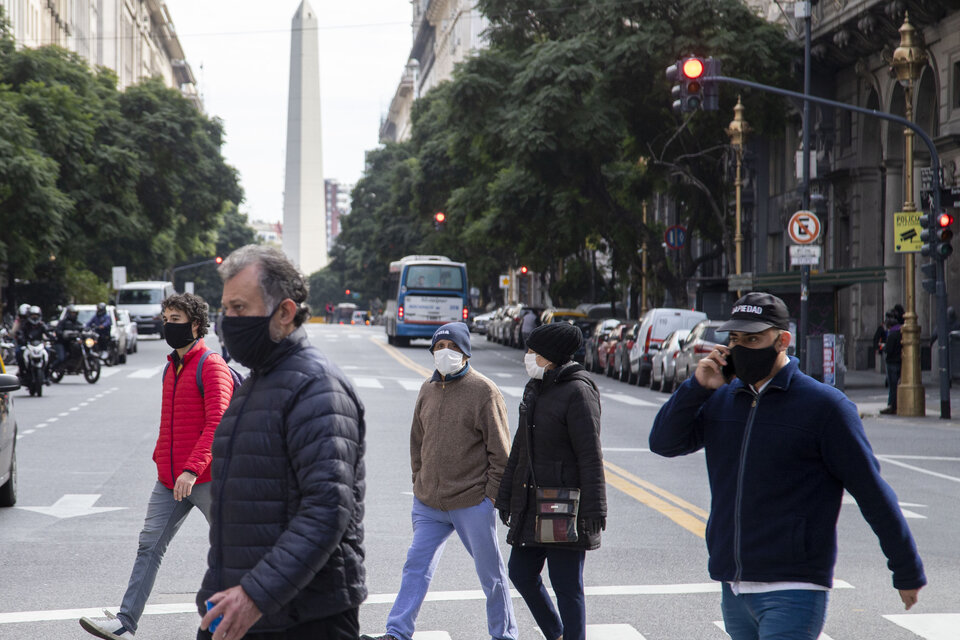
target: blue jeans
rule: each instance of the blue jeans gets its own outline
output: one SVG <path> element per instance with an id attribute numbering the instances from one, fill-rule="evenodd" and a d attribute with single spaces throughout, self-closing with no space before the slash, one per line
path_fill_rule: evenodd
<path id="1" fill-rule="evenodd" d="M 722 583 L 722 609 L 726 633 L 734 640 L 817 640 L 825 622 L 828 596 L 827 591 L 807 590 L 787 590 L 762 593 L 734 595 L 728 583 Z"/>
<path id="2" fill-rule="evenodd" d="M 508 563 L 509 577 L 522 596 L 530 611 L 547 640 L 584 640 L 586 636 L 585 607 L 583 576 L 585 551 L 580 550 L 540 547 L 514 547 Z M 552 586 L 556 594 L 559 616 L 542 581 L 541 573 L 546 560 Z"/>
<path id="3" fill-rule="evenodd" d="M 152 589 L 164 554 L 170 542 L 179 529 L 194 506 L 201 510 L 209 525 L 211 506 L 211 483 L 194 484 L 190 496 L 179 502 L 174 500 L 173 491 L 157 481 L 149 500 L 144 526 L 140 534 L 138 552 L 117 618 L 130 631 L 135 632 Z"/>
<path id="4" fill-rule="evenodd" d="M 386 631 L 400 640 L 411 640 L 415 629 L 415 622 L 438 564 L 447 539 L 455 531 L 473 560 L 486 600 L 488 632 L 494 640 L 516 640 L 518 632 L 510 595 L 506 571 L 498 546 L 496 530 L 496 513 L 492 502 L 486 498 L 476 506 L 448 511 L 435 510 L 414 498 L 412 513 L 413 539 L 404 565 L 400 590 L 388 616 Z"/>
<path id="5" fill-rule="evenodd" d="M 897 404 L 897 388 L 900 380 L 901 372 L 901 363 L 887 363 L 888 399 L 888 406 L 896 408 Z"/>

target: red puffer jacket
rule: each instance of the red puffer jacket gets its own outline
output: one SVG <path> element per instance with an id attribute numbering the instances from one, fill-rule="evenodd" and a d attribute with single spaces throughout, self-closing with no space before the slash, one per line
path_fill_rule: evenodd
<path id="1" fill-rule="evenodd" d="M 197 483 L 210 482 L 211 446 L 215 431 L 232 397 L 233 380 L 225 362 L 219 354 L 213 353 L 205 360 L 202 372 L 204 391 L 202 397 L 196 381 L 196 374 L 201 355 L 207 350 L 201 338 L 183 358 L 183 365 L 179 372 L 171 354 L 168 358 L 170 364 L 166 369 L 163 381 L 161 420 L 158 439 L 153 456 L 158 468 L 158 479 L 165 487 L 172 489 L 178 476 L 184 471 L 191 471 L 198 476 Z"/>

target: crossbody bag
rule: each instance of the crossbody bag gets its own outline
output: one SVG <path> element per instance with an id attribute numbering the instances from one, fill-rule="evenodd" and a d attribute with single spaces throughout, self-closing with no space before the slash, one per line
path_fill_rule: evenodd
<path id="1" fill-rule="evenodd" d="M 531 433 L 533 425 L 528 424 L 525 430 L 528 460 L 535 501 L 535 528 L 534 541 L 539 544 L 572 543 L 578 541 L 577 522 L 580 498 L 580 489 L 569 487 L 541 487 L 537 482 L 534 469 L 532 443 L 533 439 Z M 529 424 L 531 416 L 526 416 Z"/>

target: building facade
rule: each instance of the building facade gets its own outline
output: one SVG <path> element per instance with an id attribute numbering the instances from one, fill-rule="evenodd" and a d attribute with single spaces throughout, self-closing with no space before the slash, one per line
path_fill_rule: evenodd
<path id="1" fill-rule="evenodd" d="M 159 76 L 169 88 L 177 88 L 198 107 L 202 107 L 196 87 L 196 81 L 179 40 L 166 4 L 160 0 L 0 0 L 14 38 L 19 46 L 34 47 L 56 45 L 79 54 L 93 68 L 101 66 L 114 70 L 118 78 L 118 88 L 122 90 L 131 85 L 153 76 Z"/>
<path id="2" fill-rule="evenodd" d="M 350 214 L 351 207 L 351 195 L 354 185 L 343 183 L 333 179 L 325 179 L 326 205 L 327 237 L 328 252 L 332 251 L 334 243 L 341 230 L 341 218 Z"/>
<path id="3" fill-rule="evenodd" d="M 475 7 L 475 0 L 413 0 L 411 4 L 413 11 L 413 43 L 409 58 L 388 111 L 381 122 L 380 137 L 381 142 L 407 140 L 410 134 L 410 117 L 412 105 L 417 98 L 442 82 L 451 78 L 456 64 L 467 58 L 473 52 L 486 46 L 483 32 L 489 23 Z"/>

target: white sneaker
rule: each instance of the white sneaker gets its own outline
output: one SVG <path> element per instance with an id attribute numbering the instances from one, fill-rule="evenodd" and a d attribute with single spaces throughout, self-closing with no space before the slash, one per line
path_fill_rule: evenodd
<path id="1" fill-rule="evenodd" d="M 103 612 L 105 617 L 89 619 L 91 618 L 82 617 L 79 622 L 81 627 L 89 633 L 97 637 L 107 640 L 128 640 L 136 635 L 133 631 L 127 630 L 114 614 L 104 608 Z"/>

